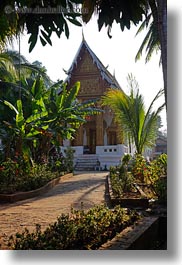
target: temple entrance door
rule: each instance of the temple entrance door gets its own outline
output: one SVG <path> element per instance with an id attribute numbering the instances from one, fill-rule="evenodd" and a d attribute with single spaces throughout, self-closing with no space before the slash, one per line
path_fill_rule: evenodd
<path id="1" fill-rule="evenodd" d="M 90 154 L 95 154 L 96 152 L 96 130 L 94 129 L 89 129 L 89 148 Z"/>

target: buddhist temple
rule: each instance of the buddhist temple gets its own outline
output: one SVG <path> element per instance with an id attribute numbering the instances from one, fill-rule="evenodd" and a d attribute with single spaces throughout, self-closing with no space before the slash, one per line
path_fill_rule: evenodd
<path id="1" fill-rule="evenodd" d="M 74 155 L 75 165 L 77 169 L 93 169 L 99 166 L 100 169 L 109 168 L 110 166 L 120 164 L 121 158 L 128 150 L 127 146 L 124 145 L 121 131 L 118 126 L 114 121 L 114 116 L 109 108 L 105 107 L 102 113 L 92 116 L 87 117 L 87 122 L 79 128 L 74 141 L 63 140 L 62 152 L 70 145 L 75 150 Z M 115 77 L 111 75 L 111 74 L 98 58 L 88 45 L 84 38 L 83 38 L 75 57 L 67 73 L 68 75 L 66 81 L 69 87 L 73 86 L 75 82 L 80 81 L 80 90 L 78 96 L 78 100 L 82 102 L 89 99 L 100 99 L 109 88 L 121 89 L 121 88 Z"/>

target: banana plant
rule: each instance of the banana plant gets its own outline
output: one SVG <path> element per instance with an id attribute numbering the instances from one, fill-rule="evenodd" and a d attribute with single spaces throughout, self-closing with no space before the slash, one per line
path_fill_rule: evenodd
<path id="1" fill-rule="evenodd" d="M 7 121 L 3 121 L 4 125 L 13 132 L 13 140 L 15 140 L 15 153 L 20 154 L 18 155 L 22 156 L 27 159 L 27 157 L 31 157 L 31 151 L 29 147 L 28 142 L 34 140 L 37 135 L 41 133 L 40 127 L 41 127 L 41 118 L 46 116 L 47 115 L 47 111 L 45 110 L 38 113 L 34 113 L 27 118 L 25 119 L 23 111 L 22 101 L 17 99 L 16 106 L 5 100 L 1 101 L 13 111 L 15 116 L 12 122 Z M 41 128 L 45 130 L 49 127 L 46 125 Z"/>
<path id="2" fill-rule="evenodd" d="M 80 83 L 78 82 L 71 88 L 68 90 L 65 84 L 61 81 L 49 88 L 51 89 L 44 90 L 41 78 L 34 81 L 29 93 L 28 101 L 16 100 L 16 106 L 6 100 L 1 100 L 9 109 L 13 111 L 15 116 L 13 119 L 3 120 L 4 124 L 9 131 L 11 131 L 12 139 L 15 143 L 15 150 L 20 154 L 26 154 L 24 153 L 34 154 L 34 159 L 39 159 L 42 157 L 47 158 L 52 144 L 56 145 L 60 145 L 58 140 L 61 136 L 62 139 L 72 139 L 76 131 L 80 125 L 86 122 L 85 116 L 89 115 L 93 115 L 102 111 L 96 108 L 95 105 L 96 100 L 91 100 L 80 103 L 77 99 L 78 91 L 79 93 Z"/>

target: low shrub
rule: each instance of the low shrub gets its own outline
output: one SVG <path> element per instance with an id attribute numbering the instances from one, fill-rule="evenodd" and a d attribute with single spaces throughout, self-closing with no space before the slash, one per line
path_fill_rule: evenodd
<path id="1" fill-rule="evenodd" d="M 67 149 L 65 151 L 64 165 L 68 172 L 73 172 L 74 166 L 73 159 L 74 161 L 74 149 L 70 147 L 67 147 Z"/>
<path id="2" fill-rule="evenodd" d="M 158 197 L 158 201 L 163 204 L 167 204 L 167 178 L 163 177 L 155 181 L 154 186 L 155 191 Z"/>
<path id="3" fill-rule="evenodd" d="M 121 160 L 123 166 L 124 164 L 127 168 L 128 171 L 128 168 L 130 161 L 132 157 L 130 154 L 126 154 L 124 155 L 123 156 Z"/>
<path id="4" fill-rule="evenodd" d="M 51 153 L 49 157 L 48 164 L 48 166 L 52 172 L 60 172 L 58 173 L 65 172 L 69 172 L 69 168 L 68 171 L 65 164 L 65 159 L 62 153 L 57 151 L 57 150 L 54 149 Z"/>
<path id="5" fill-rule="evenodd" d="M 134 158 L 133 159 L 131 168 L 131 172 L 133 176 L 134 177 L 136 182 L 140 182 L 142 183 L 147 182 L 147 162 L 145 158 L 141 155 L 140 154 L 136 154 Z"/>
<path id="6" fill-rule="evenodd" d="M 167 156 L 166 154 L 162 154 L 155 159 L 156 160 L 151 161 L 149 165 L 148 166 L 147 177 L 150 182 L 152 190 L 157 197 L 159 202 L 165 203 L 166 205 L 167 201 Z"/>
<path id="7" fill-rule="evenodd" d="M 34 164 L 31 168 L 27 167 L 23 164 L 20 164 L 10 159 L 6 160 L 8 161 L 2 163 L 0 167 L 0 193 L 9 194 L 20 191 L 28 191 L 33 190 L 39 188 L 44 185 L 51 180 L 58 177 L 60 174 L 57 172 L 51 172 L 47 166 L 45 165 L 38 165 Z"/>
<path id="8" fill-rule="evenodd" d="M 111 184 L 113 192 L 116 197 L 120 197 L 122 196 L 124 192 L 129 192 L 133 190 L 133 178 L 130 172 L 127 172 L 126 167 L 123 165 L 122 165 L 115 167 L 111 167 L 110 170 L 110 176 Z"/>
<path id="9" fill-rule="evenodd" d="M 33 190 L 39 188 L 43 186 L 47 183 L 53 179 L 58 178 L 56 177 L 60 176 L 59 172 L 52 172 L 48 169 L 46 165 L 35 165 L 32 169 L 32 170 L 31 174 L 27 175 L 26 175 L 22 178 L 16 183 L 16 190 L 21 191 L 28 191 Z"/>
<path id="10" fill-rule="evenodd" d="M 115 196 L 120 197 L 122 196 L 123 192 L 132 191 L 133 187 L 133 182 L 136 182 L 146 194 L 148 198 L 152 198 L 156 199 L 160 202 L 167 203 L 167 154 L 162 154 L 154 160 L 148 163 L 142 155 L 137 154 L 131 161 L 130 156 L 125 156 L 122 161 L 122 165 L 115 167 L 110 167 L 110 174 L 112 189 Z"/>
<path id="11" fill-rule="evenodd" d="M 137 220 L 141 218 L 139 214 L 135 211 L 128 210 L 124 209 L 119 206 L 116 207 L 112 210 L 104 206 L 97 206 L 92 208 L 87 211 L 79 210 L 72 210 L 72 214 L 62 214 L 57 220 L 54 224 L 50 224 L 46 230 L 42 232 L 40 225 L 36 225 L 36 230 L 31 233 L 27 228 L 23 233 L 19 233 L 15 236 L 11 236 L 9 242 L 9 246 L 11 249 L 22 250 L 26 250 L 30 249 L 35 250 L 82 250 L 97 249 L 104 243 L 109 239 L 113 238 L 115 235 L 126 227 L 132 224 Z"/>
<path id="12" fill-rule="evenodd" d="M 68 148 L 64 150 L 64 156 L 62 153 L 55 150 L 53 151 L 49 157 L 49 162 L 48 164 L 52 172 L 53 171 L 65 172 L 69 173 L 73 172 L 74 164 L 73 162 L 74 158 L 74 149 L 70 147 L 66 147 Z"/>

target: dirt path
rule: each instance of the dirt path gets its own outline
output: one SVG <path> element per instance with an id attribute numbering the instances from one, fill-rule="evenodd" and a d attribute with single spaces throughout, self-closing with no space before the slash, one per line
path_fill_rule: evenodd
<path id="1" fill-rule="evenodd" d="M 43 229 L 51 223 L 55 221 L 57 217 L 62 213 L 67 213 L 71 211 L 71 206 L 75 209 L 79 209 L 82 202 L 84 210 L 96 205 L 105 203 L 105 186 L 107 173 L 94 172 L 92 173 L 84 173 L 77 175 L 75 175 L 71 178 L 65 180 L 48 192 L 41 196 L 23 201 L 10 204 L 0 204 L 0 249 L 7 249 L 7 240 L 11 234 L 22 231 L 26 227 L 31 231 L 35 228 L 35 224 L 40 224 Z"/>

